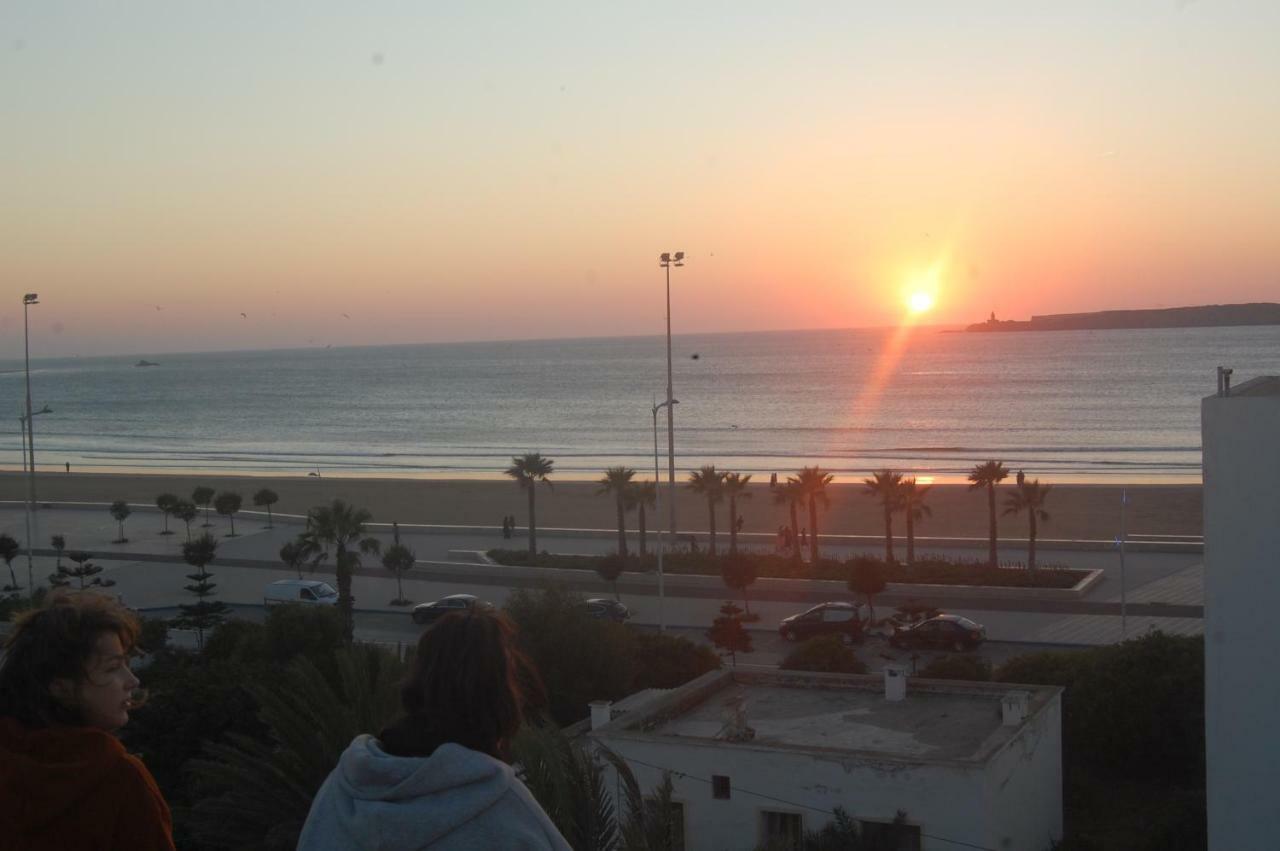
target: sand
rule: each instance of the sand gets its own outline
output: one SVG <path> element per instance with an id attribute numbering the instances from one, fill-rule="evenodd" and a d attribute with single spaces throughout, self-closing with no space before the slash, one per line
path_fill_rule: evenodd
<path id="1" fill-rule="evenodd" d="M 462 480 L 273 476 L 114 474 L 46 472 L 36 478 L 39 500 L 106 503 L 120 499 L 147 505 L 166 490 L 186 498 L 197 485 L 236 491 L 244 497 L 244 509 L 252 509 L 252 494 L 269 486 L 281 496 L 273 510 L 287 514 L 303 514 L 309 508 L 338 497 L 371 510 L 375 521 L 448 525 L 499 526 L 504 515 L 513 514 L 522 527 L 527 521 L 527 496 L 512 479 Z M 1055 485 L 1045 504 L 1052 520 L 1039 526 L 1044 538 L 1111 540 L 1118 533 L 1121 485 Z M 1130 534 L 1201 535 L 1201 489 L 1199 485 L 1129 485 L 1128 530 Z M 564 482 L 536 488 L 538 528 L 617 528 L 612 497 L 597 494 L 597 485 L 584 482 Z M 917 534 L 929 536 L 984 537 L 987 531 L 986 493 L 969 491 L 965 485 L 935 485 L 927 500 L 933 516 L 918 523 Z M 828 509 L 819 509 L 819 526 L 823 533 L 879 535 L 884 531 L 878 503 L 864 494 L 861 485 L 832 484 Z M 769 532 L 788 522 L 787 506 L 775 504 L 767 484 L 750 485 L 750 498 L 738 503 L 746 531 Z M 709 522 L 706 502 L 677 482 L 678 525 L 682 531 L 703 531 Z M 0 473 L 0 500 L 22 500 L 26 486 L 20 473 Z M 1002 534 L 1025 529 L 1026 517 L 1000 517 Z M 717 530 L 726 532 L 727 506 L 718 507 Z M 1013 488 L 1012 482 L 997 489 L 998 509 L 1003 503 L 1003 493 Z M 648 524 L 651 530 L 661 523 L 650 513 Z M 901 516 L 895 518 L 895 533 L 902 535 Z M 628 528 L 635 528 L 635 513 L 628 518 Z M 798 525 L 809 527 L 806 511 Z"/>

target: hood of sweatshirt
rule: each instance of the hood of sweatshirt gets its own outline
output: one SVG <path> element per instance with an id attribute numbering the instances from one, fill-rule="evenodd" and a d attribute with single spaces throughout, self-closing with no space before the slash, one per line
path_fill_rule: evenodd
<path id="1" fill-rule="evenodd" d="M 399 757 L 385 753 L 373 736 L 363 735 L 356 738 L 342 755 L 333 781 L 342 793 L 334 803 L 337 811 L 332 813 L 351 837 L 360 837 L 365 848 L 423 848 L 470 821 L 480 818 L 512 788 L 515 776 L 510 766 L 487 755 L 452 743 L 441 744 L 429 757 Z"/>
<path id="2" fill-rule="evenodd" d="M 56 727 L 29 729 L 11 717 L 2 717 L 0 721 L 0 801 L 4 801 L 4 813 L 18 821 L 16 825 L 5 827 L 6 832 L 16 827 L 19 834 L 37 831 L 61 818 L 74 820 L 89 795 L 102 793 L 104 781 L 109 773 L 118 770 L 127 753 L 121 743 L 110 733 L 90 727 Z"/>

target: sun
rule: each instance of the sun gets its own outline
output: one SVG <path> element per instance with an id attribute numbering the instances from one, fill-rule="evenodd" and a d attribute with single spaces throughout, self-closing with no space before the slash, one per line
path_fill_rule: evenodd
<path id="1" fill-rule="evenodd" d="M 928 311 L 934 307 L 935 299 L 931 293 L 924 290 L 916 290 L 909 295 L 907 302 L 910 312 L 914 314 L 920 314 Z"/>

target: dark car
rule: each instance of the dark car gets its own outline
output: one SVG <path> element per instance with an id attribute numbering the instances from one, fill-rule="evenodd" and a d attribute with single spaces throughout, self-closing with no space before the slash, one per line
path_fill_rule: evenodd
<path id="1" fill-rule="evenodd" d="M 620 623 L 624 622 L 632 616 L 627 606 L 618 601 L 605 598 L 592 598 L 583 601 L 582 606 L 588 616 L 595 619 L 610 620 Z"/>
<path id="2" fill-rule="evenodd" d="M 430 624 L 449 613 L 477 609 L 492 609 L 493 605 L 469 594 L 454 594 L 433 602 L 420 604 L 414 607 L 412 611 L 413 622 L 419 624 Z"/>
<path id="3" fill-rule="evenodd" d="M 974 648 L 983 642 L 986 637 L 985 627 L 965 617 L 951 614 L 943 614 L 912 624 L 898 626 L 889 640 L 892 646 L 902 648 L 939 648 L 960 651 Z"/>
<path id="4" fill-rule="evenodd" d="M 779 633 L 787 641 L 798 641 L 825 634 L 838 634 L 846 645 L 863 640 L 863 619 L 858 604 L 843 602 L 827 602 L 816 606 L 802 613 L 783 619 L 779 625 Z"/>

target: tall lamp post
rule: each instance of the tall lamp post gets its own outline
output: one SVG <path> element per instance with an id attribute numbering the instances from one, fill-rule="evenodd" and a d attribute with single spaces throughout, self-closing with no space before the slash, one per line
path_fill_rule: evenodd
<path id="1" fill-rule="evenodd" d="M 28 293 L 23 296 L 24 318 L 24 348 L 25 370 L 25 386 L 26 394 L 25 405 L 28 447 L 27 455 L 29 460 L 28 475 L 28 497 L 33 510 L 36 503 L 34 445 L 34 439 L 31 419 L 33 414 L 32 409 L 29 357 L 29 331 L 28 310 L 29 306 L 38 304 L 38 295 L 34 293 Z"/>
<path id="2" fill-rule="evenodd" d="M 668 439 L 668 476 L 669 516 L 668 527 L 674 544 L 676 537 L 675 472 L 674 447 L 674 424 L 673 411 L 674 407 L 672 355 L 670 279 L 671 266 L 683 267 L 684 251 L 678 251 L 673 254 L 664 252 L 660 256 L 660 266 L 665 270 L 666 284 L 666 326 L 667 386 L 666 403 Z"/>
<path id="3" fill-rule="evenodd" d="M 664 531 L 660 530 L 657 566 L 658 577 L 659 621 L 660 632 L 665 632 L 664 585 L 664 576 L 663 559 L 666 539 Z M 655 495 L 660 503 L 660 489 L 657 485 L 660 479 L 659 474 L 657 417 L 659 410 L 665 407 L 669 408 L 679 403 L 678 400 L 670 399 L 661 403 L 654 404 L 652 408 L 653 422 L 654 452 L 655 484 Z M 660 504 L 657 508 L 660 517 Z"/>
<path id="4" fill-rule="evenodd" d="M 32 515 L 33 503 L 28 492 L 28 498 L 25 502 L 25 529 L 29 592 L 33 594 L 32 524 Z M 20 415 L 20 422 L 22 430 L 24 471 L 29 474 L 28 457 L 27 452 L 28 448 L 27 441 L 30 430 L 30 417 L 53 412 L 46 404 L 40 411 L 32 412 L 28 415 Z"/>

